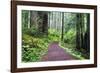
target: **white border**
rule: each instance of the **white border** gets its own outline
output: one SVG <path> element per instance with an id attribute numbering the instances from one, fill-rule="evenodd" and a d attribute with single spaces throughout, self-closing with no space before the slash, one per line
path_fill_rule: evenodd
<path id="1" fill-rule="evenodd" d="M 43 67 L 54 66 L 69 65 L 75 65 L 90 64 L 94 64 L 94 10 L 90 9 L 84 9 L 70 8 L 63 8 L 51 7 L 47 7 L 33 6 L 26 6 L 18 5 L 17 8 L 17 68 L 22 68 L 37 67 Z M 90 49 L 91 47 L 90 52 L 90 59 L 88 60 L 80 60 L 66 61 L 51 61 L 49 62 L 50 61 L 46 62 L 37 62 L 23 63 L 21 61 L 21 45 L 22 47 L 21 42 L 22 44 L 21 39 L 22 36 L 20 35 L 22 35 L 21 30 L 22 29 L 21 26 L 21 10 L 29 10 L 44 11 L 56 11 L 65 12 L 69 12 L 84 13 L 90 13 Z"/>

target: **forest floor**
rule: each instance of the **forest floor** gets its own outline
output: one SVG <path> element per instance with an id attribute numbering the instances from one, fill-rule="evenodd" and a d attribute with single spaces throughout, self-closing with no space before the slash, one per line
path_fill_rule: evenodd
<path id="1" fill-rule="evenodd" d="M 59 46 L 58 42 L 54 42 L 52 43 L 48 46 L 48 50 L 47 54 L 44 55 L 41 60 L 44 61 L 55 61 L 68 60 L 74 60 L 78 59 L 67 52 L 62 48 Z"/>

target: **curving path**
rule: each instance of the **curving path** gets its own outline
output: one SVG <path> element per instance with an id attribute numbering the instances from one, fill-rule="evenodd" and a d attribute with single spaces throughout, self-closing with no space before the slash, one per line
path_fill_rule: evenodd
<path id="1" fill-rule="evenodd" d="M 70 53 L 65 52 L 65 50 L 59 46 L 57 42 L 54 42 L 49 45 L 47 54 L 42 57 L 42 61 L 54 61 L 67 60 L 75 60 L 76 58 L 69 54 Z"/>

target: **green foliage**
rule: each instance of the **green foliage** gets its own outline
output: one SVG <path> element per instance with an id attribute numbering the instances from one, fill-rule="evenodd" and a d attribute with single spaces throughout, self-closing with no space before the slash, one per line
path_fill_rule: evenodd
<path id="1" fill-rule="evenodd" d="M 45 39 L 45 38 L 42 39 L 33 37 L 29 35 L 25 34 L 24 34 L 22 38 L 23 39 L 22 44 L 23 44 L 22 49 L 22 61 L 25 62 L 29 62 L 40 61 L 42 55 L 44 55 L 47 51 L 48 44 L 46 40 Z"/>
<path id="2" fill-rule="evenodd" d="M 79 51 L 78 53 L 79 48 L 78 50 L 75 49 L 77 44 L 76 42 L 76 34 L 79 33 L 83 33 L 85 35 L 86 30 L 87 32 L 87 24 L 86 17 L 86 15 L 84 20 L 84 18 L 80 18 L 81 16 L 78 17 L 77 15 L 81 15 L 82 14 L 73 13 L 61 12 L 52 12 L 40 11 L 36 11 L 22 10 L 22 61 L 25 62 L 35 62 L 40 61 L 42 56 L 47 52 L 49 43 L 56 41 L 59 42 L 61 46 L 65 49 L 66 48 L 70 48 L 67 51 L 69 50 L 71 53 L 79 57 L 79 56 L 82 57 L 82 55 Z M 77 37 L 79 37 L 80 39 L 81 35 L 80 35 L 78 36 Z M 85 49 L 82 49 L 82 53 L 84 50 Z M 65 15 L 63 17 L 62 13 Z M 80 19 L 79 20 L 79 21 L 76 20 Z M 81 24 L 78 23 L 81 22 Z M 64 27 L 61 26 L 64 25 Z M 84 24 L 85 22 L 85 26 Z M 63 33 L 62 31 L 63 29 Z M 86 53 L 85 55 L 87 55 Z M 80 41 L 81 43 L 81 40 Z"/>
<path id="3" fill-rule="evenodd" d="M 70 43 L 71 44 L 75 43 L 76 35 L 76 31 L 73 29 L 71 29 L 67 32 L 65 32 L 64 37 L 64 42 L 66 43 Z"/>
<path id="4" fill-rule="evenodd" d="M 54 29 L 48 29 L 48 39 L 52 41 L 59 41 L 60 39 L 60 35 L 58 31 Z"/>
<path id="5" fill-rule="evenodd" d="M 61 45 L 66 48 L 76 48 L 76 43 L 75 45 L 76 41 L 76 33 L 75 29 L 71 28 L 73 29 L 71 29 L 68 31 L 64 33 L 64 38 L 62 42 L 61 40 Z"/>
<path id="6" fill-rule="evenodd" d="M 38 28 L 37 30 L 35 26 L 32 26 L 32 27 L 28 29 L 27 27 L 23 27 L 22 29 L 22 33 L 25 34 L 27 34 L 31 36 L 35 36 L 36 35 L 37 36 L 39 32 L 38 33 Z"/>
<path id="7" fill-rule="evenodd" d="M 25 62 L 31 62 L 40 61 L 42 56 L 47 52 L 47 48 L 50 42 L 55 41 L 59 41 L 60 37 L 58 32 L 54 29 L 48 29 L 48 36 L 44 35 L 41 33 L 42 34 L 39 33 L 35 30 L 33 29 L 34 30 L 28 29 L 24 31 L 22 32 L 24 32 L 22 36 L 22 40 L 23 38 L 22 42 L 23 46 L 21 47 L 23 48 L 22 51 L 23 55 L 22 53 L 22 61 Z M 35 34 L 36 32 L 37 32 L 37 34 Z"/>
<path id="8" fill-rule="evenodd" d="M 22 61 L 27 62 L 27 61 L 30 62 L 38 61 L 40 58 L 39 54 L 41 53 L 38 53 L 39 49 L 37 48 L 29 48 L 29 46 L 23 46 L 23 49 L 22 54 L 23 52 L 22 57 Z"/>
<path id="9" fill-rule="evenodd" d="M 26 10 L 22 10 L 22 23 L 23 25 L 21 26 L 27 27 L 28 21 L 28 12 L 30 12 Z"/>
<path id="10" fill-rule="evenodd" d="M 80 60 L 84 60 L 85 58 L 81 52 L 80 53 L 77 49 L 70 47 L 72 48 L 68 48 L 68 44 L 66 48 L 61 45 L 58 46 L 60 46 L 66 50 L 66 52 L 68 52 L 75 57 Z"/>

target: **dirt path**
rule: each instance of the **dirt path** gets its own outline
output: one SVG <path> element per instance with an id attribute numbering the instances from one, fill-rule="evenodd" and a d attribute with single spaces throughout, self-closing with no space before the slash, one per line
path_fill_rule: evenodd
<path id="1" fill-rule="evenodd" d="M 68 53 L 66 53 L 64 49 L 59 46 L 57 42 L 54 42 L 50 44 L 48 48 L 48 53 L 47 54 L 43 56 L 42 61 L 54 61 L 67 60 L 73 60 L 77 59 Z"/>

